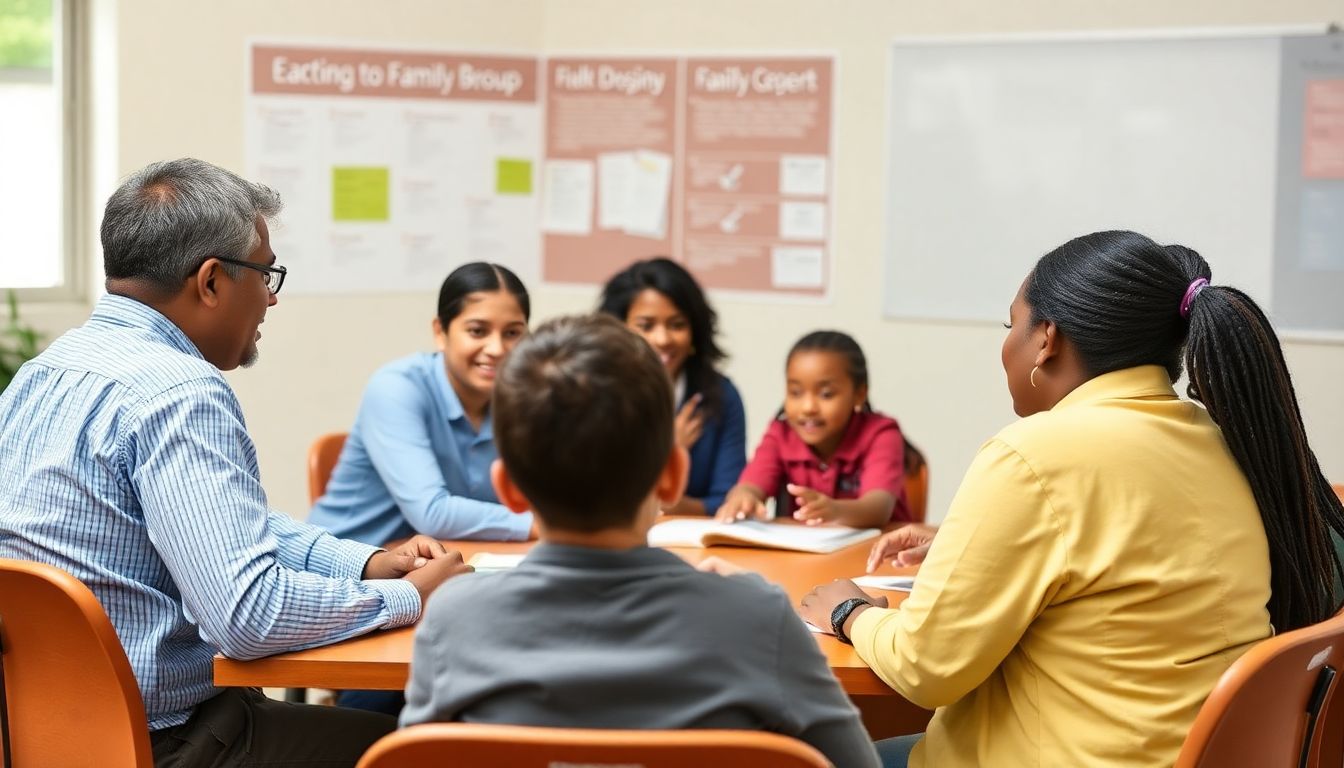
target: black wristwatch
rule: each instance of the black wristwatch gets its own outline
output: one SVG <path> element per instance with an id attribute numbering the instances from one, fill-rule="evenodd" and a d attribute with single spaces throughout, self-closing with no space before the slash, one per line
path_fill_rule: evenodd
<path id="1" fill-rule="evenodd" d="M 847 644 L 852 644 L 851 640 L 844 632 L 844 624 L 851 614 L 860 606 L 869 606 L 873 604 L 863 598 L 855 597 L 846 600 L 838 604 L 831 613 L 831 628 L 837 639 Z"/>

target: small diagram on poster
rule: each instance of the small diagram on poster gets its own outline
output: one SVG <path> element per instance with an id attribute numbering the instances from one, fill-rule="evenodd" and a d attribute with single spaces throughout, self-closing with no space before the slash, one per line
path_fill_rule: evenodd
<path id="1" fill-rule="evenodd" d="M 785 195 L 802 196 L 824 196 L 827 191 L 828 165 L 826 156 L 815 156 L 785 155 L 780 158 L 780 193 Z"/>
<path id="2" fill-rule="evenodd" d="M 779 236 L 786 240 L 824 240 L 826 236 L 826 226 L 827 208 L 824 203 L 783 201 L 779 207 Z"/>
<path id="3" fill-rule="evenodd" d="M 545 175 L 542 226 L 543 232 L 576 235 L 588 235 L 592 230 L 594 179 L 594 167 L 592 162 L 578 160 L 550 160 L 545 165 Z"/>
<path id="4" fill-rule="evenodd" d="M 823 249 L 813 247 L 777 246 L 771 249 L 771 279 L 773 287 L 784 288 L 814 289 L 822 286 L 824 277 L 823 268 Z"/>

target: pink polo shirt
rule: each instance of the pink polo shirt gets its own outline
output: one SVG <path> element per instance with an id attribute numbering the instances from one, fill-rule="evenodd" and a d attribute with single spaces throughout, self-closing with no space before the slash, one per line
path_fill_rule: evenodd
<path id="1" fill-rule="evenodd" d="M 822 462 L 786 421 L 776 420 L 771 423 L 739 481 L 757 486 L 781 503 L 776 514 L 791 515 L 798 507 L 796 499 L 787 493 L 784 485 L 791 483 L 805 486 L 837 499 L 855 499 L 872 490 L 886 490 L 896 498 L 891 517 L 892 522 L 910 520 L 904 489 L 904 442 L 896 420 L 877 412 L 858 412 L 851 418 L 839 446 L 830 461 Z"/>

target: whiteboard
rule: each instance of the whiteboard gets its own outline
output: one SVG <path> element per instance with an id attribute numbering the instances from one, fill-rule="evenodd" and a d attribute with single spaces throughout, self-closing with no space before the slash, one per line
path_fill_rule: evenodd
<path id="1" fill-rule="evenodd" d="M 1104 38 L 899 42 L 893 45 L 890 66 L 887 229 L 884 312 L 893 317 L 1004 322 L 1016 291 L 1037 258 L 1073 237 L 1098 230 L 1133 229 L 1164 243 L 1180 243 L 1199 251 L 1211 264 L 1215 283 L 1239 286 L 1261 303 L 1270 299 L 1274 237 L 1277 135 L 1279 128 L 1280 36 L 1268 34 L 1232 37 Z"/>

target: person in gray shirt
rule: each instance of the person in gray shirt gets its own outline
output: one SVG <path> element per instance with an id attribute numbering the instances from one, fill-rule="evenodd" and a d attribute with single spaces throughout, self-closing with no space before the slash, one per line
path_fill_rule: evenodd
<path id="1" fill-rule="evenodd" d="M 747 729 L 781 733 L 813 745 L 838 767 L 875 768 L 880 763 L 856 711 L 829 670 L 819 648 L 781 590 L 750 574 L 726 576 L 699 572 L 673 554 L 646 546 L 647 533 L 663 504 L 674 503 L 684 487 L 688 465 L 686 451 L 673 445 L 673 390 L 658 358 L 642 339 L 608 316 L 583 316 L 551 320 L 518 345 L 498 373 L 494 394 L 495 441 L 501 458 L 491 469 L 499 500 L 514 511 L 534 510 L 541 541 L 515 570 L 459 576 L 432 594 L 417 632 L 401 726 L 432 721 L 458 721 L 574 728 Z"/>

